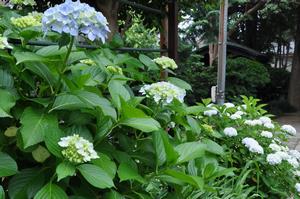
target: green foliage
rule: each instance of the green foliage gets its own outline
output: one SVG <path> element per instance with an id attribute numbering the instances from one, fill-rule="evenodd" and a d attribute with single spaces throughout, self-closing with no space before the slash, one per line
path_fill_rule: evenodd
<path id="1" fill-rule="evenodd" d="M 1 199 L 8 196 L 13 199 L 40 198 L 107 198 L 241 198 L 275 198 L 290 196 L 295 192 L 294 186 L 297 181 L 291 165 L 286 161 L 279 165 L 269 165 L 266 156 L 272 152 L 268 147 L 272 140 L 260 136 L 260 131 L 267 130 L 265 126 L 247 126 L 244 121 L 265 116 L 266 112 L 256 99 L 243 97 L 244 106 L 232 107 L 209 105 L 210 99 L 190 106 L 176 99 L 164 102 L 156 101 L 147 94 L 142 97 L 138 90 L 145 84 L 160 81 L 160 71 L 156 64 L 146 55 L 133 56 L 128 53 L 115 53 L 104 45 L 95 50 L 89 50 L 76 47 L 77 38 L 53 33 L 44 38 L 60 45 L 43 47 L 25 45 L 29 38 L 20 30 L 11 29 L 10 24 L 0 22 L 2 33 L 8 37 L 22 39 L 22 44 L 13 46 L 12 50 L 0 49 L 0 98 L 0 175 L 1 179 L 0 194 Z M 245 82 L 249 88 L 256 89 L 252 81 L 267 73 L 262 66 L 252 61 L 239 58 L 228 63 L 230 73 L 239 72 L 232 77 L 238 77 L 235 83 Z M 199 56 L 192 55 L 188 63 L 194 67 L 182 74 L 190 75 L 185 81 L 175 77 L 169 77 L 168 81 L 174 85 L 174 91 L 180 88 L 191 91 L 199 88 L 197 80 L 193 78 L 200 74 L 193 71 L 204 68 L 199 61 Z M 247 136 L 253 136 L 263 147 L 265 154 L 252 154 L 242 143 L 242 139 Z M 280 130 L 280 126 L 274 122 L 274 140 L 286 141 L 286 133 Z M 237 137 L 229 137 L 224 134 L 224 128 L 231 126 L 236 127 L 239 133 Z M 244 111 L 243 117 L 235 121 L 229 117 L 239 110 Z M 37 34 L 32 35 L 31 39 L 42 39 L 42 30 L 36 30 Z M 0 14 L 5 17 L 15 14 L 10 9 Z M 83 158 L 77 163 L 68 161 L 79 156 Z M 206 113 L 212 109 L 217 113 L 211 117 Z M 88 158 L 87 151 L 95 152 L 92 158 Z M 122 73 L 113 71 L 111 67 L 121 69 Z M 83 139 L 72 139 L 73 144 L 68 143 L 68 137 Z M 263 84 L 268 80 L 264 79 L 255 84 Z M 172 93 L 157 93 L 172 97 Z M 188 83 L 192 79 L 193 89 Z M 63 153 L 68 148 L 70 153 Z M 241 71 L 247 71 L 247 76 Z"/>
<path id="2" fill-rule="evenodd" d="M 229 99 L 233 99 L 240 95 L 255 96 L 259 95 L 260 88 L 266 86 L 270 81 L 270 77 L 267 68 L 262 64 L 256 61 L 245 58 L 240 57 L 238 58 L 234 58 L 228 59 L 227 65 L 226 76 L 226 97 Z M 196 55 L 192 55 L 186 62 L 181 63 L 182 67 L 179 76 L 183 79 L 190 82 L 193 88 L 194 92 L 190 94 L 189 99 L 191 103 L 198 101 L 202 98 L 210 97 L 210 88 L 216 84 L 217 70 L 216 66 L 210 67 L 204 66 L 199 62 L 200 56 Z"/>

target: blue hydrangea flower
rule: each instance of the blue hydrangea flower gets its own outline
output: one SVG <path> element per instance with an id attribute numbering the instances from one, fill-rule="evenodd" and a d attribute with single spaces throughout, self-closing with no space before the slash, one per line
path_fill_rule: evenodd
<path id="1" fill-rule="evenodd" d="M 101 12 L 97 12 L 94 8 L 85 3 L 81 3 L 79 0 L 74 2 L 71 0 L 66 0 L 65 3 L 60 4 L 50 8 L 46 10 L 43 16 L 42 23 L 42 27 L 44 32 L 53 31 L 60 33 L 65 33 L 69 34 L 73 36 L 77 36 L 80 34 L 86 35 L 88 39 L 92 41 L 96 40 L 100 40 L 104 43 L 107 36 L 110 31 L 109 31 L 107 19 L 105 18 Z"/>

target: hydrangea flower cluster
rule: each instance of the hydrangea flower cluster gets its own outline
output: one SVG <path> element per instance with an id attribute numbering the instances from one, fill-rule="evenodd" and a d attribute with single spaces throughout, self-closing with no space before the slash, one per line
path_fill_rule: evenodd
<path id="1" fill-rule="evenodd" d="M 69 160 L 70 162 L 78 164 L 90 161 L 94 159 L 100 158 L 99 157 L 96 152 L 93 148 L 93 144 L 92 143 L 76 134 L 74 134 L 74 135 L 61 138 L 59 142 L 58 143 L 60 147 L 67 148 L 62 151 L 63 156 Z"/>
<path id="2" fill-rule="evenodd" d="M 249 150 L 250 151 L 254 153 L 263 154 L 264 154 L 264 150 L 262 146 L 260 145 L 259 144 L 255 139 L 248 137 L 247 137 L 243 139 L 242 142 Z"/>
<path id="3" fill-rule="evenodd" d="M 235 113 L 229 116 L 231 120 L 232 118 L 232 120 L 241 119 L 242 117 L 242 115 L 246 114 L 242 111 L 236 111 Z"/>
<path id="4" fill-rule="evenodd" d="M 50 8 L 46 10 L 42 19 L 42 27 L 44 32 L 46 33 L 51 30 L 60 33 L 66 33 L 72 36 L 77 36 L 80 34 L 86 35 L 90 41 L 100 40 L 104 43 L 109 31 L 107 19 L 105 18 L 101 12 L 97 12 L 94 8 L 85 3 L 81 3 L 80 1 L 73 2 L 72 0 L 66 0 L 65 3 L 60 4 Z"/>
<path id="5" fill-rule="evenodd" d="M 233 137 L 238 135 L 238 134 L 236 129 L 232 127 L 227 127 L 224 129 L 224 133 L 226 136 Z"/>
<path id="6" fill-rule="evenodd" d="M 252 120 L 245 120 L 245 122 L 243 122 L 247 125 L 252 126 L 262 125 L 263 124 L 260 120 L 256 119 Z"/>
<path id="7" fill-rule="evenodd" d="M 267 162 L 271 165 L 277 165 L 282 163 L 282 161 L 286 160 L 289 164 L 295 168 L 298 168 L 299 166 L 300 154 L 298 151 L 294 150 L 289 150 L 288 147 L 282 146 L 275 143 L 273 143 L 269 145 L 269 148 L 271 148 L 273 152 L 273 153 L 267 155 Z"/>
<path id="8" fill-rule="evenodd" d="M 37 12 L 31 12 L 33 13 L 29 13 L 28 15 L 16 18 L 13 17 L 10 19 L 13 25 L 20 28 L 24 28 L 36 26 L 41 26 L 41 24 L 42 14 Z"/>
<path id="9" fill-rule="evenodd" d="M 36 4 L 35 0 L 10 0 L 9 3 L 9 4 L 14 5 L 19 5 L 32 6 L 36 5 Z"/>
<path id="10" fill-rule="evenodd" d="M 297 192 L 300 192 L 300 183 L 296 183 L 295 186 L 296 191 L 297 189 Z"/>
<path id="11" fill-rule="evenodd" d="M 272 132 L 266 131 L 262 131 L 261 134 L 261 136 L 268 138 L 272 138 L 273 136 Z"/>
<path id="12" fill-rule="evenodd" d="M 91 66 L 97 64 L 91 59 L 85 59 L 78 61 L 83 64 L 90 65 Z"/>
<path id="13" fill-rule="evenodd" d="M 156 64 L 157 64 L 163 69 L 169 69 L 167 68 L 173 69 L 177 69 L 178 67 L 175 61 L 172 59 L 168 57 L 164 56 L 157 58 L 153 60 Z"/>
<path id="14" fill-rule="evenodd" d="M 291 135 L 296 135 L 297 131 L 296 130 L 293 126 L 289 125 L 283 125 L 281 128 L 281 130 Z"/>
<path id="15" fill-rule="evenodd" d="M 115 74 L 123 75 L 123 71 L 122 68 L 121 68 L 117 66 L 107 66 L 107 70 L 112 73 Z"/>
<path id="16" fill-rule="evenodd" d="M 214 109 L 205 111 L 204 112 L 203 114 L 206 116 L 209 116 L 210 117 L 214 115 L 217 115 L 218 113 L 218 111 Z"/>
<path id="17" fill-rule="evenodd" d="M 7 49 L 5 48 L 9 49 L 12 49 L 13 48 L 8 42 L 7 38 L 0 35 L 0 49 Z"/>
<path id="18" fill-rule="evenodd" d="M 141 88 L 139 92 L 148 97 L 149 97 L 153 98 L 156 103 L 162 102 L 163 104 L 167 104 L 171 103 L 174 99 L 176 99 L 181 102 L 183 102 L 186 94 L 185 90 L 178 87 L 168 82 L 159 82 L 149 85 L 145 85 Z"/>

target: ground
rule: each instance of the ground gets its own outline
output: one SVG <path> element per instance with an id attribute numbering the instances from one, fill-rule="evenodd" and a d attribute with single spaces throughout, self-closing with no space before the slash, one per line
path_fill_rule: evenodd
<path id="1" fill-rule="evenodd" d="M 290 149 L 295 149 L 299 151 L 300 151 L 300 112 L 296 112 L 298 113 L 286 114 L 278 118 L 277 121 L 281 124 L 289 124 L 295 127 L 297 131 L 297 132 L 296 136 L 292 137 L 290 139 L 288 144 Z"/>

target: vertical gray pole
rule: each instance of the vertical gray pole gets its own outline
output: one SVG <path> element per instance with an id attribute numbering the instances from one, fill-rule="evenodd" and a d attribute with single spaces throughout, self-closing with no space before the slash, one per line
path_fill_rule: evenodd
<path id="1" fill-rule="evenodd" d="M 228 0 L 221 0 L 220 3 L 220 12 L 219 27 L 219 31 L 218 52 L 218 68 L 217 83 L 217 87 L 216 100 L 218 104 L 223 104 L 225 100 L 225 90 L 226 70 L 226 64 L 227 44 L 227 30 L 228 10 Z"/>

